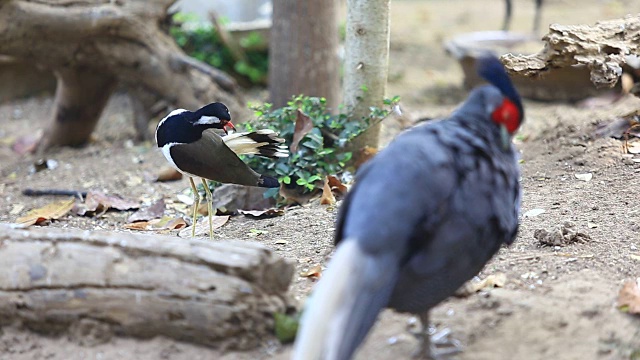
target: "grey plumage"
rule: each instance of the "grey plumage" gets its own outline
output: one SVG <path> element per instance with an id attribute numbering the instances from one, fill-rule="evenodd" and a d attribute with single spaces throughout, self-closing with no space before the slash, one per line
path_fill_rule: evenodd
<path id="1" fill-rule="evenodd" d="M 501 245 L 512 243 L 517 233 L 520 193 L 518 181 L 519 173 L 515 150 L 512 145 L 502 146 L 502 126 L 492 120 L 492 110 L 500 107 L 506 97 L 497 87 L 487 85 L 473 91 L 466 102 L 448 119 L 417 126 L 403 133 L 358 172 L 356 182 L 341 206 L 335 234 L 336 252 L 306 306 L 294 351 L 294 360 L 349 359 L 372 327 L 380 311 L 386 306 L 402 312 L 423 314 L 449 296 L 465 282 L 478 273 Z"/>

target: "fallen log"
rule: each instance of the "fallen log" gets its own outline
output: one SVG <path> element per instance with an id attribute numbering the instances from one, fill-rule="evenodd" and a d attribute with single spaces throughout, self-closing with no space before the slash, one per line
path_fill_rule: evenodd
<path id="1" fill-rule="evenodd" d="M 622 67 L 626 62 L 626 57 L 630 55 L 640 55 L 640 14 L 628 16 L 622 19 L 597 22 L 594 26 L 584 25 L 569 25 L 551 24 L 548 33 L 542 39 L 546 46 L 539 53 L 531 55 L 511 54 L 502 55 L 501 60 L 509 71 L 530 77 L 542 76 L 546 73 L 576 65 L 586 65 L 590 71 L 591 82 L 597 87 L 613 87 L 622 74 Z"/>
<path id="2" fill-rule="evenodd" d="M 175 43 L 162 27 L 168 9 L 176 0 L 126 0 L 114 1 L 92 0 L 65 1 L 51 0 L 32 1 L 22 0 L 0 0 L 0 55 L 6 55 L 19 62 L 32 62 L 53 72 L 57 78 L 56 99 L 49 126 L 44 133 L 40 146 L 41 151 L 56 146 L 77 146 L 87 142 L 110 96 L 117 87 L 125 90 L 132 96 L 136 128 L 140 137 L 151 137 L 147 127 L 148 121 L 169 109 L 178 107 L 195 109 L 214 101 L 225 102 L 239 121 L 247 113 L 239 89 L 234 81 L 224 73 L 186 55 Z"/>
<path id="3" fill-rule="evenodd" d="M 273 336 L 274 312 L 285 312 L 290 303 L 286 293 L 294 271 L 294 266 L 260 244 L 246 241 L 209 241 L 174 237 L 46 228 L 15 229 L 5 223 L 0 225 L 0 325 L 19 324 L 35 331 L 55 335 L 65 331 L 92 335 L 98 341 L 107 341 L 113 334 L 146 338 L 160 335 L 219 348 L 248 349 Z"/>

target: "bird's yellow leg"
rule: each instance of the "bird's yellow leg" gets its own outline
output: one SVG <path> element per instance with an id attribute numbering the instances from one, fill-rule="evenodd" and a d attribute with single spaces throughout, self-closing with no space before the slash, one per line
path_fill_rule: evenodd
<path id="1" fill-rule="evenodd" d="M 197 213 L 199 205 L 200 199 L 199 193 L 195 184 L 192 177 L 189 177 L 190 184 L 192 188 L 193 196 L 194 204 L 193 202 L 192 223 L 193 221 L 192 228 L 192 237 L 195 237 L 195 233 L 197 220 Z"/>
<path id="2" fill-rule="evenodd" d="M 207 198 L 208 212 L 209 228 L 210 240 L 213 240 L 213 229 L 212 218 L 213 210 L 212 205 L 213 201 L 212 194 L 205 179 L 201 177 L 201 180 L 205 190 Z"/>

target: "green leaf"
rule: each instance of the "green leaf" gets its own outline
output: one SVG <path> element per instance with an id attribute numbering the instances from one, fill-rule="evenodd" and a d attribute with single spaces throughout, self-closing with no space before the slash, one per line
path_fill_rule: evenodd
<path id="1" fill-rule="evenodd" d="M 291 182 L 291 177 L 287 175 L 282 178 L 282 182 L 285 184 L 290 184 Z"/>
<path id="2" fill-rule="evenodd" d="M 295 314 L 291 316 L 281 313 L 274 313 L 275 327 L 275 332 L 276 336 L 280 342 L 284 344 L 292 342 L 295 339 L 299 324 L 300 314 Z"/>

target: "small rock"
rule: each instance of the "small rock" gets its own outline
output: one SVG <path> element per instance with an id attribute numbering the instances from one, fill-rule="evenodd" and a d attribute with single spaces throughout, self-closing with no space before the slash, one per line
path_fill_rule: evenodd
<path id="1" fill-rule="evenodd" d="M 524 213 L 523 216 L 529 218 L 535 217 L 544 213 L 545 211 L 544 209 L 536 208 L 537 209 L 532 209 Z"/>
<path id="2" fill-rule="evenodd" d="M 592 239 L 587 233 L 577 231 L 575 225 L 569 222 L 565 222 L 564 224 L 553 230 L 549 231 L 545 229 L 536 229 L 533 236 L 542 244 L 552 246 L 565 246 L 572 243 L 583 243 Z"/>
<path id="3" fill-rule="evenodd" d="M 593 176 L 593 174 L 591 173 L 582 173 L 580 174 L 575 174 L 575 177 L 579 180 L 587 182 L 591 180 Z"/>

